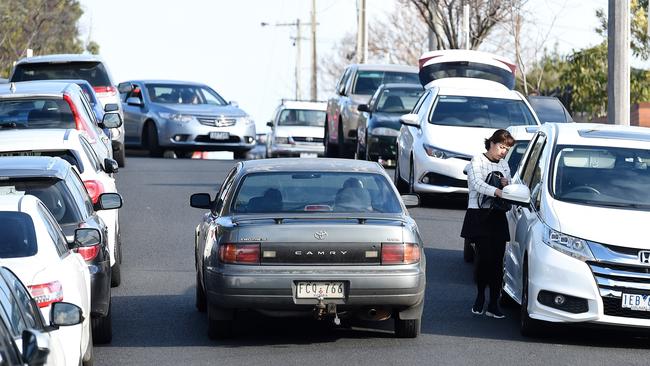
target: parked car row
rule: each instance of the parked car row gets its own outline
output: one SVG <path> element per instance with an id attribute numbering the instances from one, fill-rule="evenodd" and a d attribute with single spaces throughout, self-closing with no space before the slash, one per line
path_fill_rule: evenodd
<path id="1" fill-rule="evenodd" d="M 29 318 L 30 327 L 43 334 L 35 339 L 40 353 L 21 354 L 22 359 L 29 364 L 74 365 L 93 365 L 93 343 L 109 343 L 112 338 L 111 288 L 121 283 L 122 244 L 118 210 L 122 205 L 122 198 L 118 192 L 115 179 L 120 163 L 124 165 L 121 106 L 110 102 L 116 91 L 101 60 L 73 55 L 52 55 L 21 60 L 14 69 L 9 83 L 0 85 L 0 222 L 0 264 L 15 274 L 34 299 L 22 299 L 25 304 L 33 303 L 40 312 L 39 316 L 13 314 L 12 322 L 21 317 Z M 18 338 L 24 329 L 10 325 L 16 343 L 21 347 Z M 39 344 L 44 339 L 50 339 L 46 344 Z"/>

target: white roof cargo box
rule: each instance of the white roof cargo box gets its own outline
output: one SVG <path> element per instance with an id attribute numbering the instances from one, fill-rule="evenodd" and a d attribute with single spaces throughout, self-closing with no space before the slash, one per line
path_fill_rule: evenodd
<path id="1" fill-rule="evenodd" d="M 419 75 L 421 84 L 427 89 L 434 80 L 445 78 L 458 77 L 479 78 L 498 82 L 504 85 L 510 89 L 514 89 L 515 81 L 516 64 L 509 61 L 504 57 L 484 52 L 471 50 L 442 50 L 426 52 L 419 58 Z"/>

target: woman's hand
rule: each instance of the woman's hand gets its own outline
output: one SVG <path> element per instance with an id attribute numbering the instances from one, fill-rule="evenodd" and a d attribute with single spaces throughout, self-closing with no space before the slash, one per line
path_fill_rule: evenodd
<path id="1" fill-rule="evenodd" d="M 504 187 L 508 185 L 509 183 L 508 179 L 505 177 L 501 177 L 500 180 L 501 186 Z"/>
<path id="2" fill-rule="evenodd" d="M 502 190 L 500 189 L 496 189 L 495 194 L 496 197 L 502 198 Z"/>

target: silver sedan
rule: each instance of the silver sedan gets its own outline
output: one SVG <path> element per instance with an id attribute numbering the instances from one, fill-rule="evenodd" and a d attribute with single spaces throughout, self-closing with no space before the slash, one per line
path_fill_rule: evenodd
<path id="1" fill-rule="evenodd" d="M 341 324 L 341 320 L 356 318 L 378 321 L 394 319 L 396 336 L 412 338 L 419 335 L 425 289 L 425 255 L 417 226 L 406 210 L 405 202 L 417 206 L 417 196 L 399 196 L 386 173 L 377 163 L 334 159 L 265 159 L 238 163 L 230 172 L 213 200 L 207 192 L 191 195 L 190 206 L 208 210 L 195 230 L 196 304 L 200 311 L 208 311 L 210 338 L 226 337 L 232 332 L 234 315 L 240 310 L 254 310 L 270 316 L 311 316 Z"/>

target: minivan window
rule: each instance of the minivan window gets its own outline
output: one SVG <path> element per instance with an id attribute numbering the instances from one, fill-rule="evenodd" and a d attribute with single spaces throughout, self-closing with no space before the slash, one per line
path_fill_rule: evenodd
<path id="1" fill-rule="evenodd" d="M 521 125 L 536 125 L 535 119 L 523 100 L 480 97 L 456 96 L 450 96 L 440 95 L 429 122 L 433 124 L 440 125 L 466 127 L 478 127 L 483 128 L 504 129 L 510 126 Z"/>
<path id="2" fill-rule="evenodd" d="M 64 99 L 44 98 L 22 98 L 18 99 L 0 100 L 0 129 L 14 128 L 21 129 L 41 129 L 46 128 L 69 129 L 75 129 L 75 121 L 72 112 L 68 103 Z"/>
<path id="3" fill-rule="evenodd" d="M 63 79 L 80 79 L 87 80 L 93 87 L 100 86 L 112 86 L 106 70 L 101 62 L 93 61 L 87 62 L 42 63 L 26 63 L 17 65 L 11 80 L 13 82 L 40 80 Z"/>
<path id="4" fill-rule="evenodd" d="M 373 71 L 359 71 L 357 74 L 356 80 L 352 94 L 368 95 L 372 95 L 381 84 L 394 83 L 402 83 L 415 84 L 419 85 L 419 79 L 416 73 L 403 72 Z"/>
<path id="5" fill-rule="evenodd" d="M 14 212 L 0 211 L 0 238 L 0 258 L 13 258 L 33 256 L 37 253 L 37 246 L 36 235 L 32 218 L 28 214 L 21 212 Z"/>

